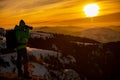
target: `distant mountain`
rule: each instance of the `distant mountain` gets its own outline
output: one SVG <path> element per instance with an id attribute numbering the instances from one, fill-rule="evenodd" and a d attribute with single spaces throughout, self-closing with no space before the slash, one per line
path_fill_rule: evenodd
<path id="1" fill-rule="evenodd" d="M 77 32 L 81 35 L 79 36 L 86 37 L 87 38 L 96 40 L 103 43 L 112 42 L 120 41 L 120 32 L 115 31 L 111 29 L 105 28 L 93 28 L 85 30 L 84 30 L 80 32 Z"/>
<path id="2" fill-rule="evenodd" d="M 49 32 L 54 33 L 63 34 L 70 35 L 74 35 L 75 36 L 76 35 L 75 32 L 79 32 L 83 30 L 84 30 L 84 28 L 79 26 L 80 27 L 76 26 L 56 26 L 52 27 L 46 26 L 44 27 L 36 28 L 33 30 L 38 31 Z"/>
<path id="3" fill-rule="evenodd" d="M 61 34 L 65 34 L 75 36 L 83 37 L 95 40 L 103 43 L 112 42 L 120 41 L 120 32 L 118 32 L 119 30 L 119 26 L 115 26 L 103 27 L 90 28 L 86 29 L 88 28 L 84 29 L 86 28 L 72 26 L 66 27 L 61 27 L 57 26 L 59 27 L 44 27 L 46 28 L 42 27 L 44 28 L 39 28 L 38 30 L 46 32 L 56 33 Z"/>

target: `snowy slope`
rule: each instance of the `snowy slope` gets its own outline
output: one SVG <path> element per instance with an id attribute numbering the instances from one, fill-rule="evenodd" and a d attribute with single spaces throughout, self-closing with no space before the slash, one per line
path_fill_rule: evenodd
<path id="1" fill-rule="evenodd" d="M 2 28 L 0 28 L 0 49 L 3 48 L 7 47 L 6 46 L 5 40 L 6 42 L 5 37 L 2 36 L 5 35 L 5 30 Z"/>
<path id="2" fill-rule="evenodd" d="M 111 29 L 105 28 L 90 28 L 92 29 L 85 30 L 81 32 L 80 31 L 80 36 L 92 39 L 99 41 L 103 43 L 109 42 L 113 42 L 120 41 L 120 32 L 115 31 Z"/>
<path id="3" fill-rule="evenodd" d="M 35 32 L 31 32 L 31 37 L 34 38 L 44 38 L 42 39 L 52 38 L 53 36 L 53 35 L 49 33 L 39 32 L 41 33 L 37 32 L 33 31 Z"/>
<path id="4" fill-rule="evenodd" d="M 32 48 L 26 48 L 28 49 L 28 53 L 30 59 L 29 68 L 30 73 L 31 71 L 31 75 L 36 76 L 41 76 L 46 78 L 50 77 L 50 75 L 49 71 L 51 70 L 53 72 L 62 73 L 58 70 L 56 70 L 52 69 L 54 70 L 49 69 L 49 65 L 51 65 L 50 63 L 46 63 L 45 64 L 44 59 L 48 58 L 48 60 L 53 57 L 54 58 L 55 56 L 57 60 L 58 59 L 62 65 L 67 64 L 75 63 L 76 62 L 74 58 L 75 57 L 70 56 L 70 55 L 68 56 L 63 58 L 62 59 L 62 54 L 57 52 L 45 50 Z M 0 73 L 16 73 L 16 67 L 14 63 L 16 59 L 16 53 L 10 53 L 8 54 L 0 55 L 0 59 L 4 62 L 1 63 L 5 65 L 0 66 Z M 78 74 L 73 70 L 70 70 L 71 73 L 72 71 L 74 76 L 74 73 L 76 77 L 77 76 L 79 78 Z M 65 71 L 66 74 L 68 74 L 69 70 L 68 68 L 68 71 L 66 71 L 67 69 L 62 70 Z M 32 56 L 37 60 L 32 60 L 32 58 L 30 58 L 30 56 Z M 38 63 L 41 62 L 41 58 L 42 59 L 42 63 Z M 61 75 L 62 76 L 63 76 L 62 78 L 66 77 L 65 76 Z M 67 57 L 68 57 L 70 58 L 68 59 Z M 60 73 L 59 75 L 60 77 Z"/>
<path id="5" fill-rule="evenodd" d="M 7 47 L 6 46 L 5 38 L 1 36 L 0 37 L 0 49 L 3 48 Z"/>
<path id="6" fill-rule="evenodd" d="M 29 58 L 29 71 L 32 77 L 38 77 L 38 78 L 40 77 L 47 80 L 58 80 L 58 77 L 61 80 L 66 79 L 64 80 L 68 80 L 67 77 L 71 78 L 73 80 L 80 80 L 80 78 L 78 74 L 79 73 L 75 73 L 77 72 L 71 69 L 66 69 L 64 66 L 68 64 L 69 64 L 73 65 L 72 64 L 76 63 L 76 61 L 74 57 L 70 55 L 65 56 L 61 55 L 63 54 L 58 52 L 47 50 L 39 49 L 27 47 L 28 54 Z M 16 57 L 17 53 L 15 51 L 14 53 L 2 54 L 0 54 L 0 78 L 7 75 L 8 74 L 15 74 L 17 73 L 16 64 Z M 38 38 L 42 37 L 43 39 L 52 38 L 53 36 L 53 35 L 45 33 L 43 33 L 31 32 L 31 37 L 34 38 Z M 0 36 L 1 40 L 0 38 L 0 47 L 1 45 L 0 49 L 3 48 L 5 48 L 5 37 L 1 36 Z M 51 75 L 51 73 L 56 75 L 57 77 L 58 75 L 57 79 L 56 77 Z M 71 76 L 72 74 L 72 78 Z M 8 77 L 10 77 L 9 75 Z"/>

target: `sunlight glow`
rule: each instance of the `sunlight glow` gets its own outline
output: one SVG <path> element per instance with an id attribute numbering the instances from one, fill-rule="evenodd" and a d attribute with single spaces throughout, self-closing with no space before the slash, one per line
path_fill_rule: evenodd
<path id="1" fill-rule="evenodd" d="M 99 11 L 100 8 L 99 8 L 98 4 L 89 4 L 85 6 L 84 9 L 83 9 L 87 17 L 93 17 L 98 15 Z"/>

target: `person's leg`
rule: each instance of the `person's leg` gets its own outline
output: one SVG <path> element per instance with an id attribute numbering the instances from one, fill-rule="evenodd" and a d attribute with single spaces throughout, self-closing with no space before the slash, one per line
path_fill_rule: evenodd
<path id="1" fill-rule="evenodd" d="M 20 75 L 20 78 L 23 74 L 22 69 L 21 57 L 22 59 L 22 53 L 21 52 L 23 51 L 19 50 L 17 52 L 17 60 L 16 64 L 18 73 L 18 78 Z"/>
<path id="2" fill-rule="evenodd" d="M 24 71 L 24 77 L 29 78 L 30 78 L 28 68 L 28 60 L 27 49 L 25 47 L 23 50 L 24 55 L 23 53 L 23 59 Z"/>

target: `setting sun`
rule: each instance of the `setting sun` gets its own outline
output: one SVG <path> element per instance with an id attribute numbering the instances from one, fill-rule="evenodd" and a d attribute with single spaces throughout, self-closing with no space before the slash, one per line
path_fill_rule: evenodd
<path id="1" fill-rule="evenodd" d="M 99 8 L 98 4 L 89 4 L 84 7 L 84 11 L 87 17 L 92 17 L 97 16 L 99 12 Z"/>
<path id="2" fill-rule="evenodd" d="M 110 25 L 119 26 L 120 24 L 120 1 L 118 0 L 81 0 L 19 0 L 0 0 L 0 27 L 3 27 L 7 29 L 12 28 L 22 19 L 28 24 L 35 27 L 48 26 L 81 26 L 85 27 L 85 26 L 89 26 L 90 20 L 92 24 L 92 26 L 112 26 Z M 88 28 L 90 27 L 86 27 Z M 92 22 L 93 21 L 95 22 Z"/>

